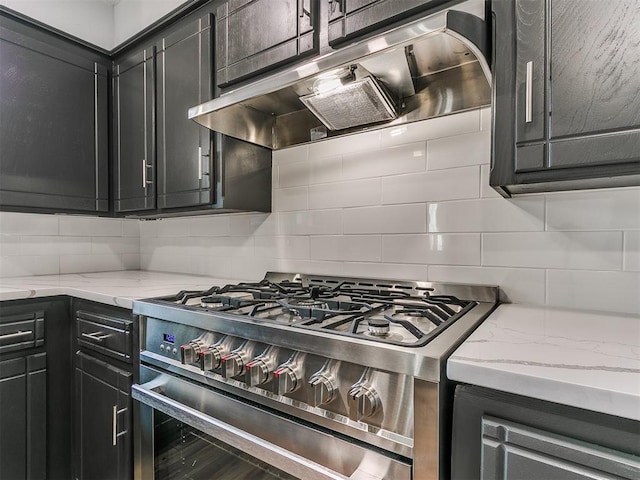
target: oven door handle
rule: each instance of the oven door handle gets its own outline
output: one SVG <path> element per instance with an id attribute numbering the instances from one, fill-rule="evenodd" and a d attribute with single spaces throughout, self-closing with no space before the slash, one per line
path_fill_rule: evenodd
<path id="1" fill-rule="evenodd" d="M 349 478 L 276 445 L 221 421 L 153 390 L 155 388 L 162 388 L 162 383 L 157 379 L 141 385 L 136 384 L 132 385 L 132 397 L 141 403 L 160 411 L 182 422 L 207 433 L 231 446 L 249 454 L 284 471 L 302 479 L 327 480 L 348 480 Z"/>

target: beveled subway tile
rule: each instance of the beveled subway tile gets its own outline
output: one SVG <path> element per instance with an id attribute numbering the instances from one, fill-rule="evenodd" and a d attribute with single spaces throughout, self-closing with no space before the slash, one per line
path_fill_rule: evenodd
<path id="1" fill-rule="evenodd" d="M 628 231 L 624 232 L 623 249 L 623 270 L 640 272 L 640 231 Z"/>
<path id="2" fill-rule="evenodd" d="M 482 265 L 493 266 L 572 269 L 597 270 L 622 270 L 622 232 L 528 232 L 526 233 L 484 233 L 482 241 Z"/>
<path id="3" fill-rule="evenodd" d="M 466 266 L 445 266 L 431 265 L 429 269 L 429 281 L 438 282 L 448 282 L 500 286 L 501 294 L 501 300 L 505 302 L 521 303 L 544 304 L 545 300 L 545 270 L 541 269 L 509 268 L 480 267 Z"/>
<path id="4" fill-rule="evenodd" d="M 379 205 L 381 197 L 381 181 L 378 177 L 374 179 L 369 179 L 328 184 L 315 185 L 309 186 L 309 209 L 313 210 L 318 209 L 328 209 L 344 207 L 349 207 Z"/>
<path id="5" fill-rule="evenodd" d="M 489 182 L 490 178 L 490 165 L 481 165 L 481 181 L 480 194 L 481 198 L 503 198 L 494 188 L 490 186 Z"/>
<path id="6" fill-rule="evenodd" d="M 309 159 L 317 158 L 341 156 L 349 153 L 356 152 L 375 150 L 380 147 L 380 131 L 371 131 L 357 134 L 331 138 L 316 142 L 309 145 Z"/>
<path id="7" fill-rule="evenodd" d="M 544 231 L 544 196 L 514 199 L 478 199 L 463 201 L 439 202 L 429 204 L 428 215 L 428 226 L 429 232 L 498 232 L 521 231 Z"/>
<path id="8" fill-rule="evenodd" d="M 286 235 L 323 235 L 342 234 L 342 209 L 334 209 L 332 210 L 316 210 L 300 212 L 280 212 L 279 219 L 280 233 Z"/>
<path id="9" fill-rule="evenodd" d="M 20 276 L 60 274 L 60 257 L 57 255 L 20 255 L 18 256 L 4 256 L 0 257 L 0 278 Z"/>
<path id="10" fill-rule="evenodd" d="M 629 313 L 636 315 L 640 314 L 640 272 L 621 272 L 570 270 L 547 270 L 547 304 L 554 306 L 613 312 Z"/>
<path id="11" fill-rule="evenodd" d="M 204 215 L 197 217 L 192 217 L 188 223 L 188 227 L 190 236 L 228 236 L 231 232 L 230 221 L 231 215 Z"/>
<path id="12" fill-rule="evenodd" d="M 245 214 L 234 214 L 229 216 L 230 232 L 231 235 L 247 236 L 254 235 L 274 235 L 278 233 L 277 224 L 277 214 L 261 213 L 249 213 Z"/>
<path id="13" fill-rule="evenodd" d="M 344 272 L 343 275 L 355 277 L 381 279 L 417 281 L 425 281 L 427 277 L 427 267 L 423 265 L 400 264 L 382 263 L 348 262 L 343 263 Z"/>
<path id="14" fill-rule="evenodd" d="M 182 237 L 190 235 L 190 223 L 192 219 L 189 217 L 181 217 L 177 218 L 164 218 L 156 220 L 157 224 L 157 230 L 156 232 L 159 237 Z"/>
<path id="15" fill-rule="evenodd" d="M 89 255 L 64 255 L 60 256 L 60 274 L 94 272 L 123 270 L 125 268 L 120 254 L 91 254 Z"/>
<path id="16" fill-rule="evenodd" d="M 491 141 L 490 132 L 484 131 L 467 134 L 431 140 L 427 142 L 427 170 L 435 170 L 482 164 L 489 164 L 491 152 Z"/>
<path id="17" fill-rule="evenodd" d="M 90 245 L 90 253 L 95 254 L 109 254 L 113 253 L 118 254 L 138 254 L 140 250 L 140 242 L 138 238 L 132 237 L 123 237 L 119 238 L 109 237 L 92 237 Z M 73 252 L 69 251 L 65 253 L 80 253 L 78 252 Z"/>
<path id="18" fill-rule="evenodd" d="M 310 164 L 310 169 L 309 184 L 317 184 L 339 182 L 343 180 L 343 161 L 342 156 L 334 156 L 330 157 L 311 158 L 309 162 Z"/>
<path id="19" fill-rule="evenodd" d="M 409 263 L 451 265 L 480 265 L 480 234 L 426 234 L 422 235 L 386 235 L 382 237 L 382 262 L 401 263 L 399 264 Z"/>
<path id="20" fill-rule="evenodd" d="M 59 216 L 55 215 L 17 213 L 11 212 L 0 212 L 0 234 L 7 235 L 58 235 L 59 231 L 59 224 L 58 220 Z"/>
<path id="21" fill-rule="evenodd" d="M 309 237 L 305 236 L 265 236 L 265 237 L 255 237 L 255 256 L 262 258 L 301 258 L 305 259 L 309 258 Z"/>
<path id="22" fill-rule="evenodd" d="M 417 172 L 421 172 L 426 170 L 426 145 L 424 141 L 411 144 L 387 148 L 375 151 L 356 153 L 344 156 L 343 161 L 343 177 L 346 179 L 353 179 L 368 178 L 401 174 Z"/>
<path id="23" fill-rule="evenodd" d="M 479 131 L 480 125 L 480 115 L 479 110 L 473 110 L 467 112 L 439 117 L 403 125 L 390 127 L 380 130 L 380 145 L 382 148 L 390 146 L 399 145 L 438 138 L 459 135 Z"/>
<path id="24" fill-rule="evenodd" d="M 382 178 L 382 199 L 384 204 L 412 203 L 475 198 L 479 198 L 479 180 L 480 170 L 478 166 L 465 167 L 395 176 Z"/>
<path id="25" fill-rule="evenodd" d="M 295 187 L 277 189 L 273 191 L 273 212 L 286 211 L 307 210 L 309 207 L 309 191 L 307 186 L 301 186 Z"/>
<path id="26" fill-rule="evenodd" d="M 546 224 L 548 230 L 617 230 L 640 229 L 640 187 L 621 189 L 613 189 L 546 194 Z"/>
<path id="27" fill-rule="evenodd" d="M 343 220 L 343 233 L 348 234 L 403 233 L 419 233 L 426 232 L 426 213 L 427 211 L 426 204 L 413 204 L 352 208 L 344 209 L 342 214 Z"/>
<path id="28" fill-rule="evenodd" d="M 115 219 L 81 216 L 59 216 L 59 234 L 67 236 L 122 236 L 122 219 Z"/>
<path id="29" fill-rule="evenodd" d="M 306 159 L 303 161 L 291 162 L 280 165 L 277 166 L 278 176 L 278 187 L 283 188 L 306 185 L 310 184 L 310 164 Z"/>
<path id="30" fill-rule="evenodd" d="M 381 259 L 381 237 L 378 235 L 350 235 L 348 236 L 314 236 L 310 237 L 310 258 L 316 260 L 353 261 L 361 261 L 365 262 L 370 261 L 379 262 Z"/>

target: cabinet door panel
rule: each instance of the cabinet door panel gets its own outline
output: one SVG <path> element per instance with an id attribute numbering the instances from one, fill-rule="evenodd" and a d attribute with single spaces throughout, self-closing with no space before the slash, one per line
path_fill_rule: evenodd
<path id="1" fill-rule="evenodd" d="M 25 450 L 27 432 L 26 427 L 27 418 L 26 401 L 26 376 L 24 358 L 19 358 L 11 360 L 0 362 L 0 478 L 15 479 L 26 478 L 26 448 Z"/>
<path id="2" fill-rule="evenodd" d="M 114 80 L 114 124 L 115 192 L 114 207 L 117 212 L 151 209 L 155 208 L 155 145 L 154 122 L 154 94 L 155 90 L 152 51 L 144 51 L 136 55 L 137 62 L 129 67 L 127 58 L 117 65 Z"/>
<path id="3" fill-rule="evenodd" d="M 186 35 L 175 41 L 176 35 L 172 36 L 173 42 L 169 45 L 165 38 L 157 56 L 158 84 L 158 208 L 179 207 L 209 203 L 211 197 L 209 192 L 210 184 L 209 175 L 210 131 L 187 118 L 187 109 L 212 98 L 211 49 L 211 37 L 210 20 L 208 16 L 196 22 L 196 33 L 193 35 L 191 26 L 184 29 Z"/>
<path id="4" fill-rule="evenodd" d="M 317 41 L 314 31 L 317 6 L 317 0 L 254 0 L 250 2 L 228 2 L 217 9 L 216 36 L 217 53 L 216 57 L 217 85 L 223 86 L 246 77 L 251 74 L 295 59 L 301 56 L 317 51 Z"/>
<path id="5" fill-rule="evenodd" d="M 551 2 L 551 61 L 553 94 L 551 99 L 552 119 L 551 138 L 640 127 L 640 49 L 640 5 L 636 2 L 586 2 L 582 0 L 565 0 Z"/>
<path id="6" fill-rule="evenodd" d="M 546 13 L 545 0 L 517 0 L 516 5 L 516 89 L 516 142 L 520 143 L 544 139 L 545 134 L 546 114 L 545 104 L 546 84 L 546 63 L 545 59 L 546 31 Z"/>
<path id="7" fill-rule="evenodd" d="M 4 205 L 65 210 L 108 211 L 107 82 L 107 67 L 54 46 L 58 40 L 52 37 L 50 45 L 4 28 L 0 34 L 1 81 L 0 86 L 0 144 L 2 148 L 0 159 L 0 203 Z"/>

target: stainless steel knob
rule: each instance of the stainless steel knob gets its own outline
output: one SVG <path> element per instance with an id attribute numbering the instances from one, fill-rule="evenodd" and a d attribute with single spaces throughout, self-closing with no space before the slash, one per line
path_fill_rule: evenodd
<path id="1" fill-rule="evenodd" d="M 276 386 L 276 393 L 279 395 L 285 395 L 294 391 L 295 391 L 298 385 L 298 377 L 296 373 L 292 367 L 285 364 L 275 370 L 274 375 Z"/>
<path id="2" fill-rule="evenodd" d="M 223 355 L 224 357 L 228 352 L 228 348 L 224 347 L 223 341 L 221 341 L 207 349 L 202 350 L 200 353 L 200 366 L 203 371 L 210 371 L 220 367 L 221 365 Z"/>
<path id="3" fill-rule="evenodd" d="M 351 420 L 360 421 L 365 418 L 373 416 L 380 406 L 380 400 L 376 391 L 370 386 L 365 383 L 355 383 L 350 389 L 348 393 L 348 404 L 349 410 L 348 415 Z"/>
<path id="4" fill-rule="evenodd" d="M 254 359 L 246 365 L 245 378 L 245 383 L 250 386 L 255 386 L 263 384 L 267 382 L 270 378 L 272 373 L 266 361 L 262 359 Z"/>
<path id="5" fill-rule="evenodd" d="M 199 360 L 199 354 L 203 347 L 202 342 L 198 341 L 193 341 L 180 347 L 181 357 L 181 363 L 187 365 L 193 364 Z"/>
<path id="6" fill-rule="evenodd" d="M 319 372 L 311 376 L 309 384 L 311 388 L 308 393 L 308 404 L 315 407 L 331 402 L 336 394 L 336 390 L 335 383 L 332 376 Z"/>
<path id="7" fill-rule="evenodd" d="M 243 374 L 245 370 L 245 361 L 242 354 L 240 352 L 234 351 L 222 357 L 221 361 L 222 363 L 222 373 L 224 378 L 230 378 L 238 376 Z"/>

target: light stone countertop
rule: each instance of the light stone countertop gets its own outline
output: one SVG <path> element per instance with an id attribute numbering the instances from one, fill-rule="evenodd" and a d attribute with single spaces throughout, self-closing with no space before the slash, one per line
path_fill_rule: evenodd
<path id="1" fill-rule="evenodd" d="M 636 420 L 640 420 L 640 316 L 584 311 L 535 306 L 503 304 L 453 353 L 448 361 L 447 374 L 450 379 L 489 388 Z"/>
<path id="2" fill-rule="evenodd" d="M 132 308 L 133 300 L 175 294 L 182 290 L 204 290 L 216 285 L 224 285 L 230 283 L 238 283 L 238 280 L 233 280 L 193 275 L 145 271 L 116 271 L 107 272 L 0 278 L 0 301 L 61 295 L 66 295 L 130 309 Z"/>

